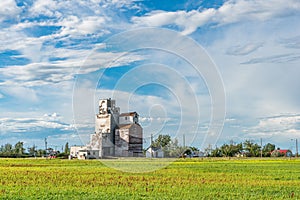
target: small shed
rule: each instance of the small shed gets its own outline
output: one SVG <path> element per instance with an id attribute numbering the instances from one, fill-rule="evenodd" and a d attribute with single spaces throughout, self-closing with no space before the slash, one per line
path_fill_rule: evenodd
<path id="1" fill-rule="evenodd" d="M 70 159 L 75 158 L 82 160 L 87 159 L 98 159 L 99 157 L 99 150 L 95 149 L 93 151 L 90 147 L 84 146 L 72 146 L 70 150 Z"/>
<path id="2" fill-rule="evenodd" d="M 146 157 L 149 158 L 164 158 L 164 153 L 162 149 L 157 147 L 149 147 L 146 152 Z"/>

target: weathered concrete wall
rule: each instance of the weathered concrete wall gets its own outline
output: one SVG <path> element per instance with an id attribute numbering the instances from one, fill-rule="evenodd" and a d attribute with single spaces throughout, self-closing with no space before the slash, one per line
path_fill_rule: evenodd
<path id="1" fill-rule="evenodd" d="M 116 129 L 115 134 L 115 156 L 128 156 L 128 152 L 129 134 L 129 129 L 125 129 L 127 128 L 123 129 Z"/>
<path id="2" fill-rule="evenodd" d="M 131 124 L 138 123 L 138 114 L 135 112 L 131 112 L 129 113 L 124 113 L 119 116 L 119 123 L 120 125 Z"/>
<path id="3" fill-rule="evenodd" d="M 143 140 L 143 136 L 142 127 L 138 124 L 133 124 L 130 128 L 129 144 L 129 148 L 128 150 L 134 153 L 142 153 Z"/>
<path id="4" fill-rule="evenodd" d="M 119 124 L 125 125 L 126 124 L 131 124 L 135 121 L 133 121 L 133 116 L 120 116 L 119 119 Z"/>
<path id="5" fill-rule="evenodd" d="M 107 114 L 101 115 L 102 114 L 98 114 L 96 115 L 95 128 L 95 133 L 106 133 L 110 132 L 111 128 L 111 114 Z"/>
<path id="6" fill-rule="evenodd" d="M 99 100 L 99 114 L 96 115 L 95 126 L 95 134 L 91 139 L 91 146 L 99 149 L 100 151 L 100 157 L 107 156 L 114 156 L 115 148 L 114 149 L 115 143 L 115 130 L 117 126 L 119 117 L 120 108 L 115 106 L 115 100 L 107 99 L 102 99 L 104 100 Z"/>
<path id="7" fill-rule="evenodd" d="M 115 156 L 140 156 L 142 153 L 143 136 L 142 131 L 142 127 L 138 124 L 132 124 L 128 125 L 122 126 L 118 129 L 116 129 L 115 134 Z"/>

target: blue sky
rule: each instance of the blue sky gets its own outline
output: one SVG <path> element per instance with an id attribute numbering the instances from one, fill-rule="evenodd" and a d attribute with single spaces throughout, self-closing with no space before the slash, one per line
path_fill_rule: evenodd
<path id="1" fill-rule="evenodd" d="M 15 143 L 20 140 L 25 142 L 25 146 L 37 145 L 42 149 L 45 136 L 50 146 L 60 146 L 68 142 L 72 144 L 86 144 L 89 134 L 93 131 L 94 115 L 97 109 L 96 99 L 114 97 L 123 112 L 135 110 L 140 114 L 140 121 L 144 128 L 146 141 L 151 134 L 169 134 L 181 142 L 184 133 L 188 144 L 204 149 L 209 144 L 220 145 L 231 140 L 239 142 L 249 139 L 259 143 L 261 137 L 264 143 L 271 142 L 282 148 L 289 148 L 295 151 L 295 143 L 290 139 L 300 138 L 300 78 L 300 2 L 296 0 L 273 0 L 267 1 L 253 0 L 199 1 L 193 0 L 187 1 L 99 0 L 50 1 L 36 0 L 27 0 L 23 1 L 5 0 L 0 3 L 0 144 Z M 211 88 L 215 88 L 204 74 L 198 74 L 193 65 L 180 55 L 165 50 L 173 44 L 162 43 L 169 40 L 165 34 L 156 33 L 153 37 L 162 44 L 160 49 L 135 49 L 130 52 L 122 52 L 122 44 L 108 49 L 107 42 L 110 38 L 126 31 L 140 30 L 144 28 L 152 28 L 175 31 L 186 40 L 192 39 L 204 49 L 202 57 L 209 58 L 217 69 L 223 84 L 223 88 L 226 99 L 226 116 L 219 126 L 225 124 L 220 133 L 209 133 L 214 105 Z M 141 42 L 140 38 L 136 38 L 136 43 Z M 222 100 L 214 99 L 216 104 Z M 189 49 L 192 55 L 195 49 Z"/>

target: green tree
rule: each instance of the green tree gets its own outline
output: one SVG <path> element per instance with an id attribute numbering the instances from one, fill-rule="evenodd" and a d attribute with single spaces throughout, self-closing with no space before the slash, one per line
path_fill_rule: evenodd
<path id="1" fill-rule="evenodd" d="M 64 153 L 67 154 L 69 154 L 69 146 L 68 141 L 65 145 Z"/>
<path id="2" fill-rule="evenodd" d="M 194 153 L 199 151 L 199 149 L 195 147 L 191 146 L 187 148 L 184 153 L 185 154 L 190 156 L 191 155 Z"/>
<path id="3" fill-rule="evenodd" d="M 186 148 L 185 148 L 181 146 L 178 146 L 170 150 L 169 156 L 172 157 L 181 157 L 183 156 L 185 151 L 186 151 Z"/>
<path id="4" fill-rule="evenodd" d="M 20 141 L 16 143 L 15 146 L 15 154 L 19 155 L 23 155 L 24 154 L 24 150 L 25 150 L 23 147 L 23 142 L 20 142 Z"/>
<path id="5" fill-rule="evenodd" d="M 168 135 L 159 135 L 157 139 L 155 139 L 155 140 L 152 144 L 153 147 L 164 147 L 168 145 L 171 141 L 171 137 Z"/>
<path id="6" fill-rule="evenodd" d="M 210 155 L 208 156 L 215 157 L 221 157 L 222 156 L 222 152 L 220 148 L 216 147 L 215 149 L 211 150 Z"/>
<path id="7" fill-rule="evenodd" d="M 3 154 L 7 156 L 11 156 L 13 152 L 13 148 L 12 144 L 7 143 L 7 144 L 4 145 L 4 149 Z"/>
<path id="8" fill-rule="evenodd" d="M 2 156 L 6 156 L 8 157 L 12 155 L 13 149 L 12 145 L 8 143 L 4 145 L 1 145 L 0 151 L 0 155 Z"/>
<path id="9" fill-rule="evenodd" d="M 257 144 L 252 142 L 253 141 L 247 140 L 244 143 L 244 148 L 247 152 L 248 156 L 254 157 L 258 157 L 260 155 L 260 151 L 261 147 Z"/>
<path id="10" fill-rule="evenodd" d="M 164 147 L 165 151 L 167 157 L 181 157 L 184 153 L 186 149 L 187 148 L 185 148 L 181 146 L 179 146 L 179 143 L 176 137 L 173 141 L 171 140 L 168 145 Z"/>
<path id="11" fill-rule="evenodd" d="M 28 148 L 28 151 L 29 155 L 36 156 L 37 152 L 36 147 L 34 144 L 33 146 Z"/>
<path id="12" fill-rule="evenodd" d="M 243 149 L 243 147 L 242 143 L 240 143 L 236 144 L 234 141 L 230 141 L 230 144 L 223 144 L 220 148 L 222 155 L 223 156 L 228 157 L 232 157 L 236 155 L 237 153 L 241 153 Z"/>
<path id="13" fill-rule="evenodd" d="M 210 156 L 212 156 L 212 153 L 213 149 L 211 144 L 209 144 L 208 147 L 207 146 L 204 150 L 204 154 L 209 157 Z M 215 157 L 214 155 L 213 157 Z"/>
<path id="14" fill-rule="evenodd" d="M 265 145 L 262 150 L 263 151 L 263 155 L 266 157 L 270 157 L 271 156 L 271 152 L 275 150 L 275 144 L 274 144 L 269 143 Z"/>
<path id="15" fill-rule="evenodd" d="M 232 156 L 232 146 L 227 144 L 223 144 L 220 149 L 223 156 L 227 157 Z"/>
<path id="16" fill-rule="evenodd" d="M 43 149 L 38 149 L 37 151 L 37 155 L 38 157 L 42 157 L 42 156 L 46 155 L 46 151 Z"/>

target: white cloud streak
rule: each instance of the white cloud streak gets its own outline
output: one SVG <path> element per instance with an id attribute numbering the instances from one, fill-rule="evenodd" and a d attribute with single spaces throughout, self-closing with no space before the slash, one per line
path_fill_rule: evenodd
<path id="1" fill-rule="evenodd" d="M 30 135 L 30 132 L 34 131 L 38 131 L 44 129 L 58 129 L 62 131 L 67 131 L 74 130 L 74 129 L 73 125 L 64 123 L 61 121 L 61 117 L 56 113 L 52 113 L 54 114 L 46 114 L 42 117 L 34 118 L 27 117 L 21 118 L 0 118 L 0 125 L 1 135 L 8 133 L 14 132 L 18 133 L 19 132 L 24 133 L 28 132 Z"/>
<path id="2" fill-rule="evenodd" d="M 241 56 L 242 55 L 247 55 L 255 51 L 259 48 L 263 46 L 262 44 L 258 43 L 259 44 L 251 43 L 247 43 L 249 44 L 241 45 L 233 46 L 228 49 L 226 53 L 229 55 Z"/>
<path id="3" fill-rule="evenodd" d="M 198 28 L 207 24 L 218 25 L 222 25 L 241 22 L 242 21 L 253 20 L 264 21 L 272 18 L 289 16 L 300 11 L 300 2 L 296 0 L 277 0 L 265 1 L 255 0 L 251 1 L 243 0 L 229 0 L 220 7 L 218 9 L 210 8 L 199 11 L 198 10 L 169 12 L 165 11 L 154 11 L 149 13 L 145 16 L 137 17 L 132 17 L 132 22 L 138 26 L 152 26 L 157 27 L 169 25 L 176 25 L 182 29 L 182 33 L 186 35 L 190 34 L 196 31 Z"/>

